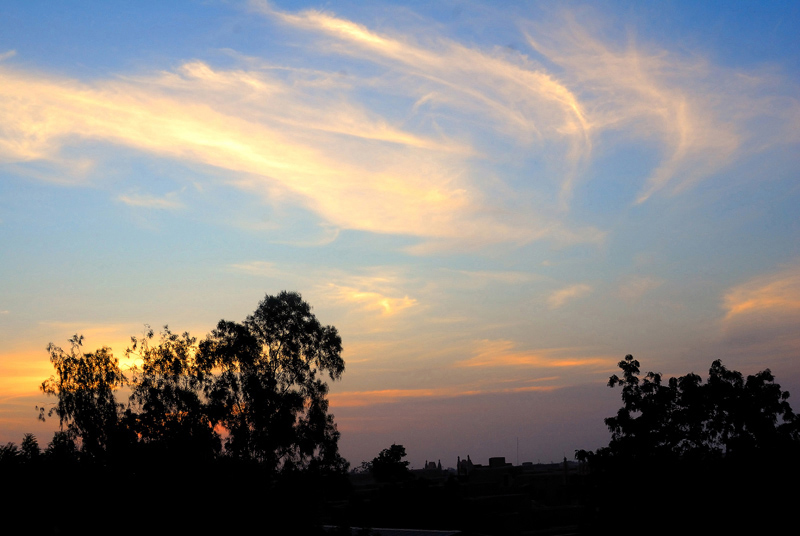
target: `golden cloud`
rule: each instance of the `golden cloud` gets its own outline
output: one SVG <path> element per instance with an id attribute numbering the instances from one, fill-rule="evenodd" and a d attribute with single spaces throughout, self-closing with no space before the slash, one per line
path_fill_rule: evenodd
<path id="1" fill-rule="evenodd" d="M 502 388 L 477 388 L 473 386 L 465 386 L 461 385 L 428 389 L 393 389 L 362 391 L 354 391 L 330 394 L 329 399 L 332 407 L 357 407 L 384 404 L 397 403 L 406 400 L 433 398 L 449 398 L 493 394 L 529 392 L 539 391 L 546 392 L 556 390 L 560 386 L 552 385 L 531 385 Z"/>
<path id="2" fill-rule="evenodd" d="M 608 364 L 610 358 L 593 356 L 589 357 L 580 356 L 581 349 L 569 348 L 561 348 L 543 349 L 532 351 L 520 351 L 515 349 L 515 344 L 508 340 L 494 340 L 484 339 L 476 343 L 475 357 L 455 363 L 459 367 L 551 367 L 555 368 L 566 367 L 582 367 Z"/>
<path id="3" fill-rule="evenodd" d="M 726 292 L 723 298 L 722 307 L 725 313 L 720 322 L 720 334 L 728 352 L 746 356 L 751 359 L 768 356 L 774 362 L 784 359 L 793 363 L 800 351 L 800 284 L 800 264 L 795 263 L 772 273 L 760 275 L 733 287 Z"/>
<path id="4" fill-rule="evenodd" d="M 101 140 L 154 154 L 209 165 L 234 173 L 230 183 L 273 201 L 277 199 L 307 206 L 336 228 L 418 236 L 452 243 L 475 244 L 509 241 L 522 243 L 541 238 L 568 235 L 583 240 L 596 240 L 597 233 L 592 230 L 569 232 L 557 223 L 539 220 L 524 226 L 499 218 L 484 208 L 480 189 L 466 179 L 464 159 L 471 150 L 445 139 L 426 138 L 397 129 L 364 108 L 348 103 L 345 96 L 327 93 L 313 86 L 291 85 L 262 71 L 218 70 L 195 60 L 173 72 L 151 77 L 131 77 L 86 83 L 38 75 L 0 67 L 0 160 L 8 163 L 38 161 L 63 163 L 62 148 L 86 140 Z M 119 199 L 130 204 L 164 206 L 164 202 L 126 194 Z M 85 174 L 91 162 L 77 166 Z"/>
<path id="5" fill-rule="evenodd" d="M 765 92 L 761 79 L 640 46 L 614 47 L 568 16 L 553 29 L 540 27 L 528 37 L 532 49 L 547 59 L 547 66 L 527 55 L 501 47 L 484 50 L 413 31 L 380 33 L 358 23 L 320 11 L 281 12 L 262 2 L 252 2 L 253 8 L 290 27 L 316 34 L 306 45 L 312 54 L 335 53 L 379 66 L 383 71 L 369 77 L 278 65 L 228 52 L 241 66 L 222 70 L 199 60 L 187 61 L 172 72 L 81 82 L 0 66 L 0 163 L 49 162 L 56 166 L 61 181 L 65 170 L 79 178 L 91 172 L 93 161 L 67 159 L 64 149 L 88 140 L 100 140 L 156 155 L 222 169 L 230 183 L 271 201 L 303 205 L 332 227 L 419 237 L 424 241 L 407 249 L 413 253 L 429 253 L 448 248 L 470 249 L 497 243 L 523 244 L 544 238 L 566 244 L 602 242 L 604 234 L 595 228 L 574 229 L 565 224 L 565 207 L 600 134 L 621 129 L 636 140 L 652 140 L 662 151 L 662 160 L 643 181 L 638 203 L 661 190 L 679 191 L 721 170 L 745 150 L 761 150 L 775 143 L 800 140 L 800 105 L 795 97 L 778 98 Z M 528 155 L 532 146 L 549 160 L 533 188 L 542 201 L 528 201 L 524 211 L 505 209 L 526 196 L 483 175 L 476 163 L 487 162 L 490 149 L 478 145 L 487 134 L 504 136 L 511 151 Z M 379 106 L 360 98 L 362 91 L 405 98 L 408 104 L 389 119 Z M 126 195 L 118 198 L 130 204 L 164 206 L 164 201 Z"/>
<path id="6" fill-rule="evenodd" d="M 416 306 L 418 303 L 416 299 L 410 298 L 407 295 L 402 297 L 390 297 L 379 292 L 363 290 L 357 288 L 339 285 L 332 283 L 328 285 L 329 294 L 334 301 L 352 304 L 357 304 L 361 309 L 369 311 L 377 311 L 384 316 L 392 316 L 406 309 Z"/>
<path id="7" fill-rule="evenodd" d="M 763 314 L 787 315 L 794 317 L 800 314 L 800 266 L 793 266 L 772 274 L 760 276 L 730 289 L 724 296 L 725 321 L 729 322 L 743 316 L 749 316 Z"/>

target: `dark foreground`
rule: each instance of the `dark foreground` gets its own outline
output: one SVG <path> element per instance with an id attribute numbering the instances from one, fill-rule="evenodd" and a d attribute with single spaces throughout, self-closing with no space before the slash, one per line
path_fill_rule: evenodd
<path id="1" fill-rule="evenodd" d="M 92 466 L 85 464 L 60 464 L 50 461 L 2 466 L 0 494 L 4 533 L 53 534 L 370 534 L 373 527 L 456 531 L 468 535 L 718 533 L 731 530 L 764 532 L 784 526 L 797 507 L 798 460 L 767 458 L 761 460 L 675 466 L 617 467 L 610 471 L 589 469 L 588 465 L 568 464 L 486 467 L 461 476 L 443 471 L 421 471 L 402 481 L 378 483 L 368 475 L 315 475 L 299 473 L 274 477 L 257 468 L 223 460 L 203 467 L 125 466 Z"/>

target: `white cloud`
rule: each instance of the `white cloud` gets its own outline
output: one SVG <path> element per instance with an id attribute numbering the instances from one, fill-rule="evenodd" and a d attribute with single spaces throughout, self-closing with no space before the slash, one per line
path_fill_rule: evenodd
<path id="1" fill-rule="evenodd" d="M 536 25 L 537 33 L 528 37 L 531 46 L 564 69 L 563 79 L 584 102 L 588 127 L 594 132 L 621 130 L 639 141 L 651 141 L 661 149 L 663 158 L 647 178 L 635 202 L 642 203 L 659 191 L 679 192 L 716 173 L 744 154 L 786 141 L 788 132 L 795 133 L 787 138 L 797 143 L 800 104 L 796 98 L 781 98 L 768 90 L 775 90 L 782 82 L 715 66 L 697 56 L 683 57 L 663 50 L 649 49 L 631 40 L 626 47 L 617 47 L 592 34 L 568 12 L 558 25 Z"/>
<path id="2" fill-rule="evenodd" d="M 84 84 L 0 68 L 0 121 L 0 155 L 6 162 L 58 161 L 63 146 L 85 140 L 100 139 L 161 156 L 214 166 L 235 174 L 230 183 L 266 199 L 303 205 L 317 213 L 332 227 L 417 236 L 436 240 L 439 247 L 444 243 L 479 244 L 510 241 L 517 243 L 563 235 L 594 240 L 596 232 L 570 231 L 557 222 L 549 222 L 543 217 L 526 217 L 525 226 L 485 207 L 484 193 L 465 174 L 464 148 L 443 138 L 422 137 L 389 126 L 376 115 L 353 104 L 342 106 L 343 95 L 310 94 L 260 71 L 216 70 L 200 62 L 189 62 L 175 72 L 152 77 L 126 78 Z M 127 194 L 119 199 L 132 204 L 167 207 L 175 204 Z M 315 124 L 307 119 L 312 114 L 321 117 Z"/>
<path id="3" fill-rule="evenodd" d="M 662 151 L 662 159 L 642 181 L 638 203 L 660 191 L 677 192 L 721 170 L 745 150 L 764 149 L 780 138 L 798 141 L 798 99 L 771 95 L 764 80 L 631 43 L 627 48 L 614 47 L 569 17 L 529 30 L 530 55 L 500 47 L 476 47 L 408 28 L 403 31 L 377 31 L 355 21 L 314 10 L 292 13 L 275 10 L 265 3 L 253 2 L 253 8 L 294 31 L 307 31 L 315 37 L 304 42 L 308 55 L 335 55 L 372 68 L 368 75 L 356 68 L 346 76 L 295 64 L 277 66 L 266 60 L 229 53 L 236 66 L 222 69 L 200 60 L 187 61 L 172 71 L 81 82 L 0 66 L 0 162 L 19 164 L 37 161 L 69 166 L 65 149 L 87 141 L 101 140 L 154 155 L 218 168 L 230 185 L 246 190 L 268 202 L 299 205 L 315 213 L 329 228 L 418 237 L 422 241 L 406 249 L 419 255 L 450 249 L 468 250 L 501 243 L 515 246 L 546 239 L 562 244 L 601 243 L 606 233 L 593 227 L 574 227 L 565 211 L 602 134 L 619 130 L 635 143 L 652 143 Z M 527 184 L 509 185 L 480 167 L 495 159 L 519 163 L 533 152 L 546 163 Z M 124 193 L 119 200 L 139 206 L 177 208 L 172 200 Z M 402 104 L 389 110 L 380 104 L 387 96 Z M 83 162 L 75 174 L 90 174 L 93 162 Z M 497 156 L 498 136 L 507 153 Z"/>
<path id="4" fill-rule="evenodd" d="M 568 199 L 579 167 L 590 155 L 592 143 L 585 108 L 570 88 L 530 58 L 500 47 L 485 51 L 441 38 L 428 38 L 420 45 L 420 36 L 411 34 L 390 36 L 373 31 L 365 26 L 321 11 L 309 10 L 294 14 L 275 10 L 265 3 L 253 2 L 261 11 L 288 24 L 327 36 L 336 40 L 333 45 L 328 40 L 322 45 L 328 50 L 389 66 L 405 76 L 391 78 L 387 82 L 416 97 L 415 112 L 425 107 L 436 106 L 457 114 L 466 114 L 473 122 L 477 116 L 484 124 L 513 139 L 515 145 L 547 145 L 550 150 L 558 148 L 557 159 L 567 163 L 562 180 L 562 198 Z"/>

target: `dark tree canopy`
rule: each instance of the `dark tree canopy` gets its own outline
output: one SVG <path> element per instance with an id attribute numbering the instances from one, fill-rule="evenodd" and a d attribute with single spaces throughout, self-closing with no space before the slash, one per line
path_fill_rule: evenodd
<path id="1" fill-rule="evenodd" d="M 644 531 L 674 534 L 689 531 L 700 534 L 777 532 L 784 521 L 758 513 L 792 511 L 797 498 L 784 490 L 800 476 L 800 422 L 788 403 L 789 393 L 781 390 L 769 369 L 745 377 L 739 372 L 727 369 L 719 360 L 712 362 L 706 383 L 695 373 L 665 380 L 660 373 L 650 372 L 640 378 L 640 363 L 628 354 L 619 364 L 622 374 L 610 376 L 608 386 L 621 388 L 622 406 L 615 415 L 604 420 L 612 435 L 609 445 L 594 452 L 578 450 L 575 455 L 581 462 L 588 461 L 587 526 L 589 533 L 605 533 L 613 520 L 615 533 L 640 534 Z M 658 526 L 644 526 L 640 523 L 617 523 L 622 506 L 619 497 L 625 497 L 642 520 L 659 519 Z"/>
<path id="2" fill-rule="evenodd" d="M 127 379 L 109 348 L 104 347 L 93 353 L 82 353 L 83 336 L 70 338 L 71 349 L 68 353 L 52 344 L 48 348 L 56 374 L 41 384 L 42 391 L 58 399 L 48 415 L 57 414 L 62 426 L 47 451 L 68 453 L 77 447 L 84 456 L 99 458 L 112 454 L 125 457 L 133 452 L 150 452 L 159 457 L 195 461 L 223 456 L 253 462 L 270 471 L 304 469 L 343 472 L 348 464 L 338 454 L 339 433 L 328 410 L 326 379 L 338 380 L 344 371 L 341 339 L 333 326 L 323 326 L 299 294 L 285 291 L 276 296 L 267 295 L 242 323 L 223 320 L 201 343 L 187 333 L 176 335 L 166 326 L 158 339 L 150 328 L 142 337 L 133 337 L 125 356 L 142 361 Z M 116 400 L 115 392 L 125 385 L 132 389 L 127 407 Z"/>
<path id="3" fill-rule="evenodd" d="M 92 353 L 82 353 L 83 337 L 76 334 L 70 339 L 71 347 L 69 353 L 51 343 L 47 348 L 56 373 L 42 383 L 41 390 L 46 394 L 56 396 L 57 400 L 56 405 L 47 412 L 49 416 L 56 414 L 59 418 L 61 429 L 72 439 L 79 439 L 81 446 L 81 452 L 90 457 L 102 457 L 118 438 L 120 416 L 123 405 L 117 402 L 114 392 L 127 382 L 120 369 L 118 359 L 114 357 L 110 348 L 104 347 Z M 45 409 L 39 407 L 40 419 L 44 419 Z"/>
<path id="4" fill-rule="evenodd" d="M 232 456 L 255 460 L 273 468 L 339 467 L 343 464 L 336 447 L 339 435 L 332 418 L 328 413 L 327 385 L 322 378 L 326 373 L 331 380 L 339 379 L 344 370 L 341 339 L 334 327 L 321 325 L 312 312 L 310 306 L 296 293 L 283 292 L 277 296 L 266 296 L 254 313 L 242 323 L 220 321 L 217 327 L 200 345 L 199 360 L 204 371 L 217 370 L 206 386 L 210 414 L 227 430 L 226 449 Z"/>
<path id="5" fill-rule="evenodd" d="M 785 448 L 798 441 L 798 421 L 788 402 L 789 393 L 780 389 L 769 369 L 746 378 L 739 372 L 727 369 L 718 359 L 712 363 L 706 384 L 694 373 L 664 381 L 661 374 L 650 372 L 640 379 L 639 362 L 629 355 L 618 364 L 623 373 L 621 377 L 612 374 L 607 385 L 611 387 L 621 386 L 623 406 L 615 415 L 604 420 L 613 437 L 608 447 L 612 453 L 629 457 L 643 457 L 647 456 L 713 458 L 747 455 L 760 451 Z"/>
<path id="6" fill-rule="evenodd" d="M 154 333 L 152 329 L 140 338 L 132 337 L 132 345 L 126 352 L 127 357 L 138 357 L 143 363 L 133 370 L 130 419 L 133 428 L 142 442 L 158 450 L 161 455 L 179 456 L 189 461 L 217 456 L 221 449 L 221 443 L 205 404 L 202 390 L 210 375 L 198 365 L 196 339 L 187 333 L 180 336 L 172 333 L 166 325 L 157 344 L 153 345 Z"/>
<path id="7" fill-rule="evenodd" d="M 399 481 L 407 479 L 410 475 L 408 468 L 409 462 L 401 459 L 407 456 L 403 445 L 392 444 L 389 449 L 383 449 L 376 458 L 372 459 L 371 466 L 372 473 L 375 479 L 382 482 L 391 481 Z"/>
<path id="8" fill-rule="evenodd" d="M 21 445 L 21 454 L 24 459 L 31 462 L 37 460 L 41 454 L 41 450 L 39 446 L 38 441 L 32 433 L 26 433 L 23 437 Z"/>

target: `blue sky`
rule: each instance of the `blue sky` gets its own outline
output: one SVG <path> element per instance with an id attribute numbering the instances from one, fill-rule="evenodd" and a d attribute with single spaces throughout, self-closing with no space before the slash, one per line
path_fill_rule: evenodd
<path id="1" fill-rule="evenodd" d="M 332 389 L 331 407 L 342 434 L 341 453 L 355 465 L 393 443 L 405 444 L 413 465 L 469 455 L 477 462 L 498 455 L 522 461 L 548 461 L 608 442 L 602 419 L 619 407 L 619 394 L 604 386 L 622 356 L 630 352 L 648 369 L 672 375 L 706 371 L 714 359 L 749 374 L 769 366 L 786 389 L 800 390 L 800 183 L 798 176 L 800 129 L 800 8 L 793 2 L 534 3 L 252 2 L 7 2 L 0 9 L 0 442 L 15 441 L 31 430 L 45 443 L 55 424 L 36 422 L 32 406 L 46 402 L 36 388 L 50 373 L 46 345 L 83 332 L 90 348 L 108 345 L 122 358 L 127 341 L 147 324 L 204 336 L 220 318 L 242 320 L 266 293 L 299 290 L 322 322 L 338 327 L 345 345 L 346 374 Z"/>

